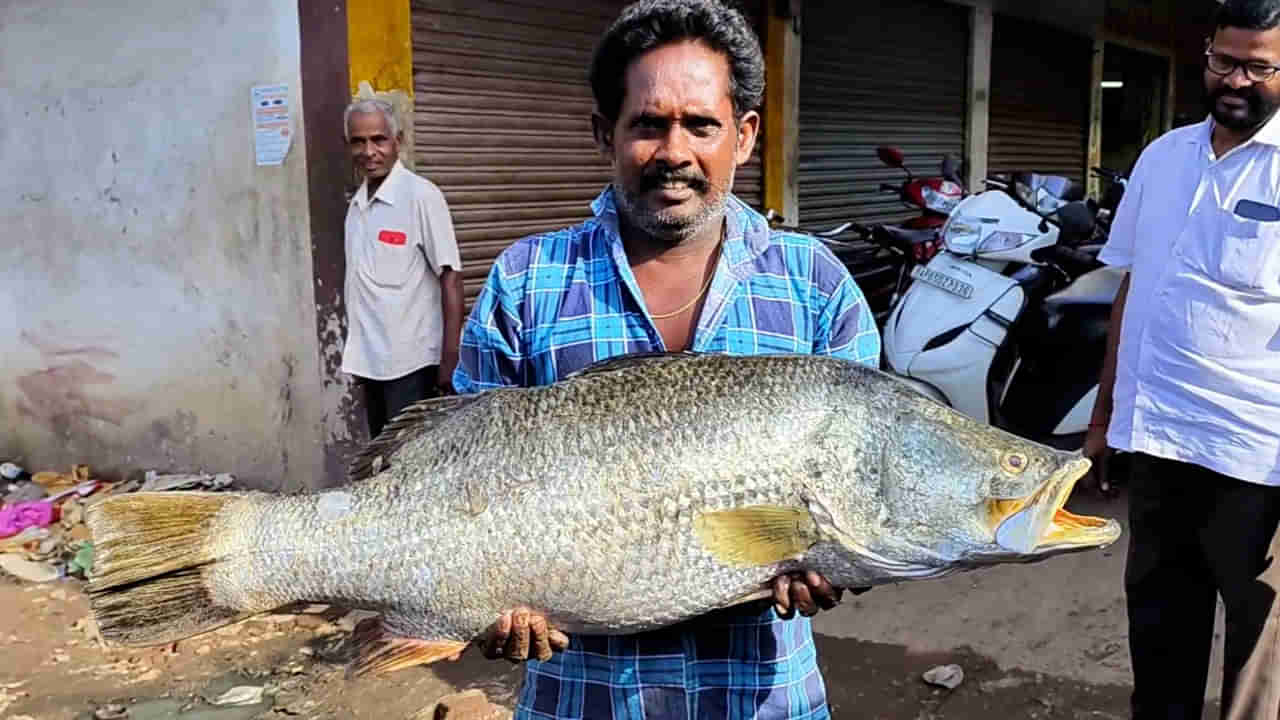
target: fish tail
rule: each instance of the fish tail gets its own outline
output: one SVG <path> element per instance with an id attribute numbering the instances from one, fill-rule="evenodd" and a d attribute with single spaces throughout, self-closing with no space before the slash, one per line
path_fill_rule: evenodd
<path id="1" fill-rule="evenodd" d="M 168 644 L 274 608 L 251 606 L 253 594 L 237 593 L 235 601 L 213 591 L 212 573 L 228 560 L 247 551 L 247 547 L 237 549 L 236 534 L 226 531 L 225 518 L 241 511 L 256 511 L 248 493 L 159 492 L 122 495 L 91 504 L 86 510 L 86 521 L 94 543 L 95 556 L 88 589 L 91 607 L 103 639 L 124 645 L 141 646 Z"/>

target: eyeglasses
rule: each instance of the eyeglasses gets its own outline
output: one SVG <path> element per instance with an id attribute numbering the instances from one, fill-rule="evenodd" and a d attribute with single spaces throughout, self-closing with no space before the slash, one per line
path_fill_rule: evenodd
<path id="1" fill-rule="evenodd" d="M 1230 75 L 1238 68 L 1242 68 L 1246 78 L 1253 83 L 1260 83 L 1267 82 L 1280 70 L 1280 66 L 1271 65 L 1260 61 L 1242 61 L 1230 56 L 1214 52 L 1212 46 L 1205 51 L 1207 69 L 1216 75 L 1225 77 Z"/>

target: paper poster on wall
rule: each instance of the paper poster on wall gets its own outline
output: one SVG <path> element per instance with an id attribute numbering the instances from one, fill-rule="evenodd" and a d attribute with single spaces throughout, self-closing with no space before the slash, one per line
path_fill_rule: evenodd
<path id="1" fill-rule="evenodd" d="M 257 166 L 281 165 L 287 155 L 292 139 L 289 117 L 288 84 L 278 84 L 252 87 L 251 92 Z"/>

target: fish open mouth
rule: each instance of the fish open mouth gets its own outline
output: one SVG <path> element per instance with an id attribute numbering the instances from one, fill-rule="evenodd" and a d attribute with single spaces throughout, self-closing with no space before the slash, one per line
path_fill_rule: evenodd
<path id="1" fill-rule="evenodd" d="M 1078 458 L 1067 463 L 1050 477 L 1040 489 L 1028 497 L 1015 500 L 991 500 L 988 504 L 988 516 L 995 531 L 996 542 L 1004 549 L 1023 554 L 1036 554 L 1107 546 L 1119 538 L 1120 526 L 1115 520 L 1074 514 L 1064 508 L 1074 486 L 1088 471 L 1091 463 L 1088 459 Z"/>

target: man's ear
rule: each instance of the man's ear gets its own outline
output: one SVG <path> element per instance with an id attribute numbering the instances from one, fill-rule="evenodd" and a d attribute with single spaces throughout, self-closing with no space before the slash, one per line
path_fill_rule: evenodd
<path id="1" fill-rule="evenodd" d="M 593 135 L 598 148 L 603 156 L 611 162 L 614 158 L 614 124 L 599 113 L 593 113 L 591 118 Z"/>
<path id="2" fill-rule="evenodd" d="M 759 114 L 754 111 L 748 111 L 736 122 L 737 140 L 735 151 L 736 157 L 736 164 L 740 166 L 746 163 L 750 159 L 759 130 L 761 119 Z"/>

